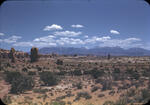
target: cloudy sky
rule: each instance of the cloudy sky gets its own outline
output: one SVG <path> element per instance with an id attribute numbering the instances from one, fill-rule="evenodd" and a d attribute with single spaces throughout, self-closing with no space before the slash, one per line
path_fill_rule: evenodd
<path id="1" fill-rule="evenodd" d="M 118 47 L 125 48 L 138 47 L 148 49 L 150 49 L 150 6 L 142 0 L 69 0 L 50 0 L 44 1 L 40 0 L 36 1 L 9 1 L 4 3 L 0 8 L 0 48 L 11 49 L 9 48 L 14 47 L 18 50 L 28 51 L 33 45 L 39 48 L 46 47 L 60 46 L 67 47 L 84 47 L 88 48 L 99 47 Z"/>

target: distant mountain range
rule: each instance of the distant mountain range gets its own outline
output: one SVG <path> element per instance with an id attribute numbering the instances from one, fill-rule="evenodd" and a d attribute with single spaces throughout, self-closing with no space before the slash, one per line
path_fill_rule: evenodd
<path id="1" fill-rule="evenodd" d="M 62 54 L 69 55 L 75 55 L 73 54 L 82 55 L 88 55 L 86 54 L 99 55 L 104 56 L 108 54 L 110 54 L 116 56 L 150 56 L 150 50 L 148 50 L 141 48 L 135 48 L 125 49 L 118 47 L 97 47 L 89 49 L 83 48 L 66 47 L 65 47 L 47 47 L 39 49 L 39 53 L 44 54 L 56 53 L 62 55 Z"/>

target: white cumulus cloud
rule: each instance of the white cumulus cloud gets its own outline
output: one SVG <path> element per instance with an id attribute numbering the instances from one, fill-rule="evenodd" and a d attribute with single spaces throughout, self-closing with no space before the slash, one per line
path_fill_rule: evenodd
<path id="1" fill-rule="evenodd" d="M 143 45 L 140 43 L 138 43 L 142 40 L 138 38 L 128 38 L 126 39 L 113 39 L 102 42 L 104 43 L 99 44 L 101 48 L 102 47 L 114 47 L 118 46 L 122 48 L 126 48 L 139 47 Z"/>
<path id="2" fill-rule="evenodd" d="M 18 41 L 16 40 L 23 38 L 20 36 L 14 36 L 16 35 L 9 37 L 10 38 L 2 39 L 0 41 L 0 42 L 9 43 L 14 43 Z"/>
<path id="3" fill-rule="evenodd" d="M 34 46 L 35 47 L 40 47 L 38 48 L 42 47 L 55 46 L 56 46 L 56 43 L 48 42 L 36 42 L 33 41 L 29 42 L 17 42 L 12 45 L 14 46 L 25 47 L 29 47 L 30 45 L 30 47 Z"/>
<path id="4" fill-rule="evenodd" d="M 71 27 L 76 28 L 83 28 L 85 26 L 78 24 L 74 25 L 71 25 Z"/>
<path id="5" fill-rule="evenodd" d="M 70 31 L 64 31 L 58 32 L 59 31 L 55 32 L 54 31 L 54 35 L 58 36 L 62 36 L 73 37 L 77 36 L 81 34 L 82 34 L 82 32 L 78 32 Z"/>
<path id="6" fill-rule="evenodd" d="M 39 37 L 41 38 L 36 38 L 32 41 L 39 42 L 53 42 L 54 41 L 53 37 L 54 38 L 56 37 L 52 35 L 47 35 L 49 36 Z"/>
<path id="7" fill-rule="evenodd" d="M 62 45 L 67 44 L 76 45 L 85 44 L 84 41 L 78 38 L 73 38 L 63 37 L 65 38 L 61 38 L 56 41 L 58 44 Z"/>
<path id="8" fill-rule="evenodd" d="M 119 34 L 121 33 L 115 30 L 110 30 L 110 33 L 115 34 Z"/>
<path id="9" fill-rule="evenodd" d="M 63 29 L 60 25 L 54 24 L 50 25 L 52 26 L 47 26 L 43 29 L 44 31 L 57 30 L 62 30 Z"/>
<path id="10" fill-rule="evenodd" d="M 85 43 L 90 43 L 103 42 L 111 39 L 111 37 L 110 36 L 106 36 L 100 37 L 94 36 L 91 38 L 89 38 L 85 40 Z"/>
<path id="11" fill-rule="evenodd" d="M 86 35 L 83 37 L 87 38 L 90 36 Z"/>
<path id="12" fill-rule="evenodd" d="M 33 43 L 31 42 L 16 42 L 18 43 L 14 43 L 13 46 L 18 46 L 22 47 L 33 46 Z"/>
<path id="13" fill-rule="evenodd" d="M 0 36 L 4 36 L 5 34 L 4 33 L 0 33 Z"/>

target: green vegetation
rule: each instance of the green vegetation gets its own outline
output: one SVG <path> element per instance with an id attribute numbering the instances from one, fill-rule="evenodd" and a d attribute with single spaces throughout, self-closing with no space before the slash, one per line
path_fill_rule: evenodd
<path id="1" fill-rule="evenodd" d="M 105 101 L 103 105 L 114 105 L 114 102 L 110 101 Z"/>
<path id="2" fill-rule="evenodd" d="M 28 69 L 24 67 L 25 68 L 22 68 L 23 73 L 24 72 L 27 72 L 28 70 Z"/>
<path id="3" fill-rule="evenodd" d="M 80 100 L 81 97 L 87 99 L 91 99 L 93 97 L 87 92 L 81 92 L 77 93 L 77 95 L 75 101 L 78 100 Z"/>
<path id="4" fill-rule="evenodd" d="M 82 89 L 82 83 L 80 82 L 74 85 L 74 86 L 78 88 L 76 89 Z"/>
<path id="5" fill-rule="evenodd" d="M 94 92 L 98 90 L 99 89 L 101 89 L 97 86 L 95 86 L 91 88 L 91 92 Z"/>
<path id="6" fill-rule="evenodd" d="M 46 72 L 41 72 L 40 74 L 40 78 L 44 83 L 44 85 L 51 86 L 56 85 L 58 81 L 58 79 L 57 79 L 55 74 L 51 72 L 45 71 Z"/>
<path id="7" fill-rule="evenodd" d="M 51 105 L 65 105 L 67 104 L 63 101 L 55 101 L 50 104 Z"/>
<path id="8" fill-rule="evenodd" d="M 73 73 L 71 74 L 78 76 L 82 75 L 82 74 L 81 70 L 75 70 L 71 72 Z"/>
<path id="9" fill-rule="evenodd" d="M 56 64 L 59 65 L 63 65 L 63 60 L 57 59 L 57 60 Z"/>
<path id="10" fill-rule="evenodd" d="M 39 93 L 44 94 L 49 91 L 46 89 L 34 89 L 33 92 L 35 93 Z"/>
<path id="11" fill-rule="evenodd" d="M 102 82 L 103 88 L 102 86 L 102 91 L 109 90 L 113 89 L 112 88 L 112 81 L 110 80 L 106 80 Z"/>
<path id="12" fill-rule="evenodd" d="M 34 76 L 32 75 L 36 75 L 36 72 L 32 71 L 29 71 L 28 74 L 29 75 Z"/>
<path id="13" fill-rule="evenodd" d="M 22 74 L 19 72 L 11 72 L 7 71 L 5 72 L 6 76 L 5 80 L 11 84 L 11 88 L 10 92 L 14 94 L 17 94 L 25 92 L 27 90 L 31 90 L 34 86 L 34 82 L 32 78 L 32 77 Z"/>
<path id="14" fill-rule="evenodd" d="M 3 103 L 7 104 L 11 104 L 12 102 L 11 97 L 9 96 L 4 96 L 2 99 Z"/>
<path id="15" fill-rule="evenodd" d="M 103 76 L 104 74 L 104 70 L 99 70 L 96 68 L 94 68 L 94 69 L 90 71 L 90 73 L 92 76 L 93 77 L 96 79 L 99 77 Z"/>

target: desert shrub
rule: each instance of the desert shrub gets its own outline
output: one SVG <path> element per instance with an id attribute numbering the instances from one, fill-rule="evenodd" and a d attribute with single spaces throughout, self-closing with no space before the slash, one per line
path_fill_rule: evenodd
<path id="1" fill-rule="evenodd" d="M 109 95 L 113 95 L 112 96 L 115 94 L 115 91 L 113 90 L 109 92 Z"/>
<path id="2" fill-rule="evenodd" d="M 38 53 L 38 48 L 33 47 L 33 49 L 32 47 L 30 53 L 31 55 L 30 56 L 31 62 L 35 62 L 38 61 L 39 56 Z"/>
<path id="3" fill-rule="evenodd" d="M 149 69 L 145 69 L 142 71 L 142 75 L 145 77 L 149 77 L 150 73 Z"/>
<path id="4" fill-rule="evenodd" d="M 66 98 L 67 97 L 75 96 L 74 95 L 70 93 L 66 93 L 68 94 L 62 96 L 56 97 L 56 101 L 59 101 Z"/>
<path id="5" fill-rule="evenodd" d="M 55 73 L 58 75 L 63 75 L 67 74 L 67 72 L 63 70 L 62 71 Z"/>
<path id="6" fill-rule="evenodd" d="M 128 103 L 128 98 L 127 97 L 123 97 L 121 98 L 114 103 L 114 105 L 127 105 Z"/>
<path id="7" fill-rule="evenodd" d="M 131 87 L 131 84 L 125 83 L 123 83 L 123 89 L 127 89 Z"/>
<path id="8" fill-rule="evenodd" d="M 12 82 L 11 89 L 11 93 L 22 93 L 27 90 L 31 90 L 33 88 L 34 84 L 34 83 L 31 77 L 23 77 L 19 79 L 20 80 L 14 81 Z"/>
<path id="9" fill-rule="evenodd" d="M 57 59 L 56 64 L 59 65 L 63 65 L 63 60 Z"/>
<path id="10" fill-rule="evenodd" d="M 6 67 L 11 67 L 11 64 L 10 63 L 6 63 Z"/>
<path id="11" fill-rule="evenodd" d="M 28 75 L 36 75 L 36 72 L 32 71 L 30 71 L 29 70 Z"/>
<path id="12" fill-rule="evenodd" d="M 1 62 L 0 63 L 0 71 L 4 70 L 4 66 L 3 68 Z"/>
<path id="13" fill-rule="evenodd" d="M 119 68 L 115 68 L 113 72 L 114 73 L 118 73 L 119 74 L 120 73 L 120 69 Z"/>
<path id="14" fill-rule="evenodd" d="M 62 70 L 64 70 L 64 67 L 62 65 L 58 65 L 57 68 L 57 69 L 61 71 Z"/>
<path id="15" fill-rule="evenodd" d="M 91 103 L 86 103 L 88 104 L 84 104 L 87 105 L 95 105 Z"/>
<path id="16" fill-rule="evenodd" d="M 71 72 L 73 73 L 71 74 L 78 76 L 82 75 L 82 74 L 81 70 L 75 70 Z"/>
<path id="17" fill-rule="evenodd" d="M 147 86 L 150 91 L 150 79 L 149 77 L 148 85 L 149 86 Z"/>
<path id="18" fill-rule="evenodd" d="M 115 68 L 112 74 L 114 80 L 117 81 L 122 79 L 122 77 L 120 73 L 120 69 L 119 68 Z"/>
<path id="19" fill-rule="evenodd" d="M 87 92 L 79 92 L 79 94 L 78 92 L 75 100 L 79 100 L 81 97 L 87 99 L 91 99 L 93 97 Z"/>
<path id="20" fill-rule="evenodd" d="M 146 102 L 150 99 L 150 91 L 147 89 L 142 89 L 141 92 L 141 97 L 142 97 L 141 101 L 145 103 Z"/>
<path id="21" fill-rule="evenodd" d="M 67 104 L 63 101 L 55 101 L 50 104 L 51 105 L 65 105 Z"/>
<path id="22" fill-rule="evenodd" d="M 11 97 L 9 96 L 5 96 L 2 98 L 2 102 L 5 104 L 11 104 L 12 102 Z M 2 103 L 1 102 L 1 104 L 2 104 Z"/>
<path id="23" fill-rule="evenodd" d="M 81 67 L 81 64 L 78 64 L 78 67 Z"/>
<path id="24" fill-rule="evenodd" d="M 37 65 L 36 67 L 38 71 L 41 71 L 43 69 Z"/>
<path id="25" fill-rule="evenodd" d="M 51 72 L 45 71 L 46 72 L 41 72 L 40 74 L 40 78 L 44 83 L 44 85 L 51 86 L 56 85 L 58 81 L 58 79 L 57 79 L 55 74 Z"/>
<path id="26" fill-rule="evenodd" d="M 22 68 L 23 73 L 24 72 L 27 72 L 28 70 L 28 69 L 24 67 L 25 68 Z"/>
<path id="27" fill-rule="evenodd" d="M 40 93 L 44 94 L 49 91 L 46 89 L 34 89 L 33 92 L 36 93 Z"/>
<path id="28" fill-rule="evenodd" d="M 117 81 L 121 79 L 120 73 L 120 69 L 119 68 L 115 68 L 112 74 L 113 77 L 115 81 Z"/>
<path id="29" fill-rule="evenodd" d="M 127 68 L 126 73 L 127 75 L 131 77 L 131 79 L 136 79 L 137 81 L 140 77 L 140 74 L 136 71 L 138 70 L 134 70 L 130 69 L 132 70 L 128 69 Z"/>
<path id="30" fill-rule="evenodd" d="M 112 81 L 110 80 L 106 80 L 102 82 L 103 88 L 102 86 L 102 91 L 109 90 L 113 89 L 112 88 Z"/>
<path id="31" fill-rule="evenodd" d="M 73 95 L 70 91 L 70 93 L 68 93 L 64 96 L 69 97 L 74 96 L 74 93 Z"/>
<path id="32" fill-rule="evenodd" d="M 68 101 L 67 103 L 68 105 L 72 105 L 72 102 Z"/>
<path id="33" fill-rule="evenodd" d="M 20 72 L 15 72 L 5 71 L 4 73 L 6 74 L 5 79 L 5 81 L 10 83 L 11 84 L 13 80 L 18 80 L 16 79 L 21 77 L 21 76 Z"/>
<path id="34" fill-rule="evenodd" d="M 128 90 L 126 94 L 127 97 L 131 97 L 136 95 L 136 90 L 132 88 L 133 89 Z"/>
<path id="35" fill-rule="evenodd" d="M 114 102 L 112 101 L 105 101 L 103 105 L 114 105 Z"/>
<path id="36" fill-rule="evenodd" d="M 130 102 L 134 103 L 137 102 L 135 103 L 139 102 L 137 103 L 147 103 L 150 99 L 150 93 L 148 89 L 142 89 L 138 91 L 137 92 L 135 95 L 132 95 L 132 100 L 129 100 L 128 98 L 128 102 L 129 102 L 132 103 Z"/>
<path id="37" fill-rule="evenodd" d="M 33 81 L 32 77 L 25 75 L 24 75 L 19 72 L 7 72 L 9 71 L 5 72 L 6 76 L 5 80 L 11 84 L 11 88 L 10 92 L 15 94 L 22 93 L 27 90 L 31 90 L 32 89 L 34 85 L 34 81 Z"/>
<path id="38" fill-rule="evenodd" d="M 99 94 L 98 97 L 100 98 L 106 96 L 103 94 Z"/>
<path id="39" fill-rule="evenodd" d="M 95 65 L 98 65 L 97 61 L 96 63 L 95 61 Z"/>
<path id="40" fill-rule="evenodd" d="M 101 89 L 97 86 L 95 86 L 91 88 L 91 92 L 94 92 L 98 90 L 99 89 Z"/>
<path id="41" fill-rule="evenodd" d="M 64 95 L 62 96 L 56 97 L 56 101 L 59 101 L 66 98 L 66 96 Z"/>
<path id="42" fill-rule="evenodd" d="M 131 75 L 134 79 L 139 80 L 140 76 L 140 74 L 136 71 Z"/>
<path id="43" fill-rule="evenodd" d="M 33 99 L 28 96 L 25 96 L 24 98 L 24 102 L 21 104 L 33 105 L 32 100 L 30 99 Z"/>
<path id="44" fill-rule="evenodd" d="M 97 78 L 95 81 L 96 85 L 97 83 L 101 83 L 105 80 L 101 78 Z"/>
<path id="45" fill-rule="evenodd" d="M 74 86 L 78 88 L 76 89 L 82 89 L 82 83 L 80 82 L 74 85 Z"/>
<path id="46" fill-rule="evenodd" d="M 103 76 L 104 72 L 103 70 L 97 70 L 97 68 L 95 68 L 89 72 L 92 76 L 93 77 L 96 79 L 99 77 Z"/>

